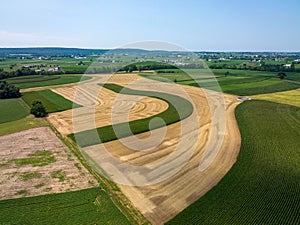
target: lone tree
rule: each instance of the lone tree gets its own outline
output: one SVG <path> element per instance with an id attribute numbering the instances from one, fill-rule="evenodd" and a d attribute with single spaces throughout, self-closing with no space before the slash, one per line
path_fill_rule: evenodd
<path id="1" fill-rule="evenodd" d="M 287 75 L 283 72 L 279 72 L 277 76 L 282 80 L 282 79 L 286 78 Z"/>
<path id="2" fill-rule="evenodd" d="M 225 77 L 226 77 L 230 74 L 228 70 L 226 73 L 225 71 L 225 75 L 224 73 Z"/>
<path id="3" fill-rule="evenodd" d="M 34 115 L 36 117 L 43 117 L 47 116 L 47 114 L 46 110 L 41 101 L 34 101 L 32 104 L 30 113 Z"/>
<path id="4" fill-rule="evenodd" d="M 0 99 L 13 98 L 17 98 L 21 96 L 21 94 L 19 90 L 20 89 L 11 84 L 9 84 L 5 81 L 0 81 Z"/>

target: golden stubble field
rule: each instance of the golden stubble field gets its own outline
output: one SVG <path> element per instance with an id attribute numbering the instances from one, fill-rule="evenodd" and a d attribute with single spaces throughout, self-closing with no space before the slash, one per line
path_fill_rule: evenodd
<path id="1" fill-rule="evenodd" d="M 168 106 L 164 101 L 154 98 L 144 97 L 140 99 L 135 96 L 121 95 L 105 89 L 99 95 L 99 88 L 98 83 L 105 82 L 114 83 L 124 86 L 128 85 L 133 89 L 163 92 L 181 96 L 188 99 L 193 103 L 194 111 L 192 115 L 180 122 L 145 133 L 102 144 L 86 147 L 82 149 L 90 161 L 105 170 L 119 186 L 122 191 L 143 214 L 154 224 L 162 224 L 169 220 L 216 185 L 229 170 L 236 161 L 239 151 L 241 142 L 239 130 L 234 115 L 234 109 L 239 103 L 234 96 L 224 94 L 224 103 L 226 111 L 226 119 L 215 123 L 215 118 L 222 118 L 219 104 L 221 99 L 219 94 L 213 91 L 203 91 L 199 88 L 188 86 L 178 86 L 145 79 L 133 74 L 118 74 L 108 79 L 102 75 L 90 81 L 76 87 L 68 87 L 51 89 L 57 93 L 84 106 L 84 107 L 64 112 L 51 114 L 48 119 L 64 137 L 70 133 L 89 129 L 100 126 L 108 125 L 114 122 L 121 122 L 138 119 L 157 114 L 165 110 Z M 139 152 L 129 147 L 134 145 L 141 140 Z M 222 132 L 219 128 L 222 124 L 226 127 Z M 129 165 L 130 169 L 126 169 L 123 165 Z M 132 170 L 132 168 L 141 168 L 141 170 Z M 113 120 L 112 119 L 112 108 L 114 109 Z M 161 140 L 157 145 L 156 139 Z M 200 124 L 197 130 L 196 123 Z M 127 117 L 123 115 L 127 113 Z M 200 162 L 204 162 L 199 166 Z"/>

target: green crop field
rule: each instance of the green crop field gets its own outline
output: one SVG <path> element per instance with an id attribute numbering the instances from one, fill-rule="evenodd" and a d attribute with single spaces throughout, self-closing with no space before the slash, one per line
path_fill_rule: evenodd
<path id="1" fill-rule="evenodd" d="M 28 129 L 38 127 L 44 126 L 48 126 L 48 124 L 44 118 L 29 118 L 25 117 L 27 118 L 22 118 L 22 119 L 4 123 L 0 123 L 0 136 L 17 132 Z"/>
<path id="2" fill-rule="evenodd" d="M 92 78 L 87 76 L 73 75 L 74 76 L 66 75 L 35 75 L 33 76 L 27 76 L 17 77 L 6 79 L 4 79 L 5 81 L 18 87 L 19 88 L 28 88 L 46 86 L 58 85 L 72 83 L 87 80 Z"/>
<path id="3" fill-rule="evenodd" d="M 1 210 L 0 217 L 0 224 L 22 224 L 26 225 L 43 224 L 62 224 L 66 225 L 81 224 L 130 224 L 126 218 L 113 203 L 107 194 L 99 188 L 92 188 L 73 192 L 69 192 L 58 194 L 52 194 L 34 197 L 4 200 L 0 201 L 0 206 Z"/>
<path id="4" fill-rule="evenodd" d="M 75 141 L 75 137 L 77 142 L 80 146 L 84 147 L 97 144 L 106 142 L 120 138 L 129 136 L 132 134 L 136 134 L 144 132 L 149 131 L 149 123 L 152 119 L 156 117 L 160 117 L 164 122 L 160 120 L 156 120 L 152 125 L 152 129 L 154 129 L 177 122 L 191 115 L 193 111 L 193 107 L 191 103 L 185 99 L 178 96 L 173 95 L 165 93 L 147 91 L 143 91 L 135 90 L 127 88 L 114 84 L 104 84 L 103 86 L 113 91 L 118 93 L 130 95 L 134 95 L 147 96 L 160 99 L 166 101 L 170 106 L 164 111 L 154 116 L 129 122 L 130 130 L 126 129 L 129 123 L 123 123 L 101 127 L 97 129 L 96 136 L 94 130 L 90 130 L 84 131 L 74 134 L 69 135 L 70 138 Z M 118 137 L 115 133 L 116 129 L 118 132 Z"/>
<path id="5" fill-rule="evenodd" d="M 299 210 L 300 206 L 300 156 L 299 152 L 300 148 L 300 108 L 298 107 L 264 101 L 247 101 L 238 106 L 236 110 L 236 115 L 242 138 L 242 143 L 238 160 L 217 186 L 212 189 L 205 195 L 172 219 L 168 224 L 271 224 L 300 224 L 300 218 Z"/>
<path id="6" fill-rule="evenodd" d="M 41 90 L 43 91 L 39 91 L 27 92 L 23 93 L 22 99 L 26 102 L 28 106 L 31 106 L 32 102 L 37 100 L 42 102 L 46 109 L 47 113 L 57 112 L 65 110 L 71 109 L 74 107 L 80 107 L 80 105 L 74 103 L 64 98 L 60 95 L 55 93 L 50 90 Z"/>
<path id="7" fill-rule="evenodd" d="M 18 120 L 29 115 L 29 107 L 25 104 L 21 98 L 16 98 L 14 99 L 0 99 L 0 124 L 2 123 Z"/>
<path id="8" fill-rule="evenodd" d="M 198 72 L 195 70 L 184 70 L 196 77 L 197 78 L 192 79 L 188 74 L 184 72 L 179 70 L 175 70 L 171 73 L 163 73 L 159 72 L 164 70 L 158 70 L 157 73 L 141 73 L 140 75 L 147 78 L 161 81 L 166 82 L 174 82 L 181 84 L 195 86 L 215 90 L 219 90 L 216 81 L 217 79 L 219 85 L 223 92 L 235 95 L 249 95 L 269 93 L 291 90 L 296 89 L 300 87 L 300 85 L 295 83 L 290 83 L 284 80 L 280 80 L 280 79 L 276 77 L 276 73 L 255 71 L 240 70 L 212 70 L 212 71 L 216 77 L 216 80 L 209 75 L 207 70 L 198 70 Z M 290 73 L 289 77 L 294 80 L 300 79 L 300 74 Z M 229 74 L 226 78 L 224 74 L 228 71 Z"/>

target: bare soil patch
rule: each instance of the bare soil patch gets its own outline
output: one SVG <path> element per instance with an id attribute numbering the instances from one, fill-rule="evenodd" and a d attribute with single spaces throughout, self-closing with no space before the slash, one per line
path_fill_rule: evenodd
<path id="1" fill-rule="evenodd" d="M 90 187 L 96 186 L 97 182 L 81 164 L 78 160 L 53 132 L 49 127 L 39 127 L 3 136 L 0 137 L 0 200 L 6 199 L 40 195 L 43 194 L 56 193 L 84 189 Z"/>

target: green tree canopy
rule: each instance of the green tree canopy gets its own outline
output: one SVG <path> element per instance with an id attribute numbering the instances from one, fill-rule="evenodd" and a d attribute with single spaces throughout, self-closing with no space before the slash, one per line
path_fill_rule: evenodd
<path id="1" fill-rule="evenodd" d="M 47 114 L 46 110 L 41 101 L 34 101 L 32 104 L 30 113 L 34 115 L 36 117 L 43 117 L 47 116 Z"/>
<path id="2" fill-rule="evenodd" d="M 13 98 L 17 98 L 21 96 L 21 94 L 19 90 L 20 89 L 11 84 L 9 84 L 5 81 L 0 81 L 0 99 Z"/>
<path id="3" fill-rule="evenodd" d="M 279 72 L 277 76 L 282 80 L 282 79 L 286 78 L 287 75 L 283 72 Z"/>

